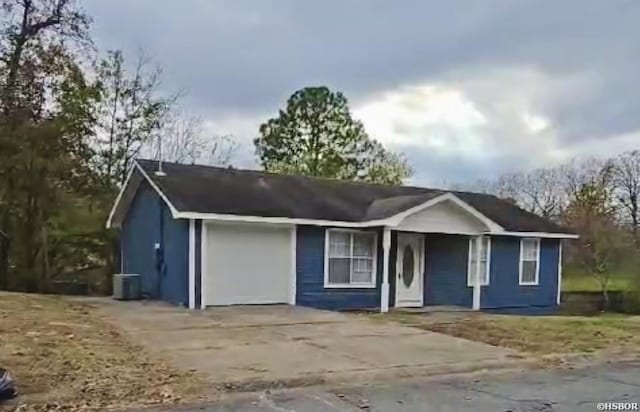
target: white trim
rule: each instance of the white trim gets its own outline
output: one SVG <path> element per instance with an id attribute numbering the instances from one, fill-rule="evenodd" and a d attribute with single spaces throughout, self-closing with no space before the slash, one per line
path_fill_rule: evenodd
<path id="1" fill-rule="evenodd" d="M 503 228 L 460 199 L 452 193 L 446 193 L 419 205 L 387 218 L 381 219 L 357 222 L 339 221 L 316 219 L 293 218 L 279 217 L 266 217 L 242 215 L 210 213 L 188 212 L 176 212 L 174 218 L 205 219 L 236 221 L 256 223 L 274 223 L 330 226 L 339 226 L 349 228 L 365 228 L 379 226 L 388 226 L 393 227 L 398 225 L 406 217 L 436 204 L 446 201 L 451 201 L 478 219 L 487 226 L 491 233 L 500 233 L 505 232 Z"/>
<path id="2" fill-rule="evenodd" d="M 476 272 L 474 276 L 473 291 L 472 302 L 472 306 L 473 310 L 479 310 L 481 305 L 481 284 L 479 280 L 479 275 L 480 267 L 479 263 L 481 259 L 481 250 L 482 248 L 480 244 L 476 245 L 476 259 L 477 263 L 476 268 Z M 482 242 L 482 236 L 475 239 L 478 243 Z"/>
<path id="3" fill-rule="evenodd" d="M 519 243 L 520 244 L 519 265 L 519 285 L 524 286 L 535 286 L 539 285 L 540 262 L 540 258 L 541 242 L 539 238 L 522 238 Z M 523 242 L 528 240 L 532 240 L 536 242 L 537 251 L 536 252 L 536 264 L 535 281 L 531 282 L 523 282 L 522 276 L 523 274 Z"/>
<path id="4" fill-rule="evenodd" d="M 512 236 L 516 237 L 533 238 L 540 238 L 563 239 L 578 239 L 580 235 L 574 234 L 559 233 L 539 232 L 516 232 L 507 231 L 499 233 L 493 233 L 496 235 Z"/>
<path id="5" fill-rule="evenodd" d="M 141 173 L 147 180 L 151 186 L 155 189 L 158 194 L 165 202 L 168 206 L 171 212 L 174 219 L 180 217 L 178 211 L 173 204 L 169 201 L 168 197 L 164 194 L 152 179 L 148 175 L 144 170 L 145 169 L 136 162 L 135 160 L 135 164 Z M 196 217 L 192 217 L 192 219 L 199 219 Z"/>
<path id="6" fill-rule="evenodd" d="M 201 281 L 201 310 L 206 308 L 206 297 L 207 289 L 206 291 L 207 271 L 207 257 L 208 253 L 207 246 L 207 225 L 205 221 L 202 221 L 201 224 Z"/>
<path id="7" fill-rule="evenodd" d="M 397 231 L 410 233 L 423 234 L 449 234 L 453 235 L 472 236 L 480 236 L 490 232 L 476 232 L 468 231 L 448 230 L 446 229 L 434 231 L 427 231 L 419 229 L 408 229 L 403 227 L 402 229 Z M 499 232 L 494 234 L 500 234 Z"/>
<path id="8" fill-rule="evenodd" d="M 196 253 L 195 252 L 196 247 L 195 242 L 195 222 L 192 218 L 189 222 L 189 263 L 188 262 L 189 278 L 188 284 L 189 292 L 189 309 L 195 309 L 195 257 Z"/>
<path id="9" fill-rule="evenodd" d="M 292 225 L 290 224 L 325 226 L 334 227 L 336 226 L 348 228 L 367 228 L 379 226 L 384 226 L 387 220 L 385 219 L 357 222 L 339 221 L 316 219 L 297 218 L 275 217 L 267 217 L 243 215 L 190 212 L 177 212 L 175 218 L 198 219 L 206 219 L 210 220 L 255 223 L 282 224 Z"/>
<path id="10" fill-rule="evenodd" d="M 291 242 L 291 259 L 290 266 L 291 264 L 289 299 L 289 305 L 296 305 L 297 283 L 297 226 L 293 225 L 291 228 L 290 242 Z"/>
<path id="11" fill-rule="evenodd" d="M 419 287 L 420 291 L 417 305 L 404 306 L 407 307 L 420 307 L 424 306 L 425 271 L 426 250 L 425 243 L 425 235 L 416 233 L 398 233 L 398 238 L 396 248 L 396 274 L 399 276 L 401 272 L 400 269 L 401 264 L 403 264 L 401 254 L 401 244 L 400 239 L 404 237 L 410 239 L 417 240 L 417 250 L 413 251 L 418 254 L 418 267 L 417 265 Z M 399 299 L 398 295 L 400 288 L 397 286 L 400 281 L 396 276 L 395 300 L 396 304 L 397 308 Z"/>
<path id="12" fill-rule="evenodd" d="M 395 226 L 399 224 L 407 217 L 422 210 L 430 207 L 445 201 L 450 201 L 470 214 L 483 223 L 487 227 L 489 232 L 501 232 L 505 230 L 502 227 L 484 215 L 476 209 L 456 196 L 454 193 L 449 192 L 444 194 L 388 218 L 389 221 Z"/>
<path id="13" fill-rule="evenodd" d="M 375 284 L 368 284 L 361 283 L 363 284 L 325 284 L 324 287 L 326 289 L 371 289 L 376 288 Z"/>
<path id="14" fill-rule="evenodd" d="M 391 236 L 391 229 L 388 227 L 384 227 L 383 232 L 382 246 L 383 248 L 383 266 L 381 288 L 381 298 L 380 311 L 384 313 L 389 311 L 389 300 L 390 296 L 389 277 L 389 262 L 390 258 Z"/>
<path id="15" fill-rule="evenodd" d="M 372 231 L 362 230 L 356 230 L 337 228 L 325 229 L 324 265 L 324 288 L 330 289 L 335 288 L 340 289 L 357 288 L 361 289 L 376 288 L 377 266 L 377 251 L 378 247 L 377 242 L 377 233 Z M 329 284 L 329 271 L 330 233 L 332 232 L 361 233 L 373 234 L 373 240 L 372 271 L 372 279 L 370 283 Z M 353 252 L 352 250 L 350 258 L 353 259 Z M 353 240 L 351 243 L 351 247 L 353 250 Z"/>
<path id="16" fill-rule="evenodd" d="M 472 257 L 471 254 L 472 250 L 471 248 L 471 244 L 477 241 L 482 245 L 483 239 L 487 239 L 486 261 L 485 276 L 485 281 L 481 281 L 480 284 L 482 286 L 488 286 L 490 283 L 490 276 L 491 254 L 491 244 L 492 242 L 491 237 L 480 235 L 482 236 L 470 237 L 469 240 L 468 265 L 467 268 L 467 287 L 474 287 L 474 278 L 470 276 L 471 274 Z"/>
<path id="17" fill-rule="evenodd" d="M 135 169 L 135 162 L 130 169 L 125 181 L 120 190 L 112 208 L 107 219 L 105 227 L 109 230 L 112 226 L 112 220 L 116 210 L 127 187 Z"/>
<path id="18" fill-rule="evenodd" d="M 558 257 L 557 280 L 557 295 L 556 302 L 557 300 L 557 305 L 560 305 L 561 301 L 562 279 L 562 256 L 563 248 L 562 241 L 558 241 Z"/>

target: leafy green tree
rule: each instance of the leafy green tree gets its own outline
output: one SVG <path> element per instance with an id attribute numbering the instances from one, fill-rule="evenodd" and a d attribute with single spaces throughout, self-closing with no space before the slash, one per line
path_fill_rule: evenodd
<path id="1" fill-rule="evenodd" d="M 347 100 L 342 93 L 330 91 L 327 87 L 308 87 L 297 91 L 289 98 L 285 109 L 281 110 L 278 117 L 270 119 L 260 126 L 260 136 L 254 140 L 256 152 L 265 170 L 279 173 L 298 174 L 348 180 L 358 180 L 381 183 L 398 184 L 411 175 L 412 171 L 402 156 L 388 151 L 379 143 L 368 136 L 361 122 L 353 118 L 349 110 Z"/>
<path id="2" fill-rule="evenodd" d="M 80 11 L 73 0 L 4 0 L 0 9 L 3 30 L 0 35 L 0 183 L 0 230 L 5 233 L 0 250 L 0 286 L 31 290 L 47 290 L 51 273 L 53 252 L 51 246 L 58 241 L 51 235 L 53 222 L 60 213 L 73 213 L 60 207 L 62 197 L 78 196 L 78 188 L 87 186 L 81 179 L 90 175 L 89 164 L 90 143 L 86 134 L 92 119 L 90 101 L 95 95 L 86 84 L 78 60 L 78 47 L 92 44 L 87 35 L 90 19 Z"/>

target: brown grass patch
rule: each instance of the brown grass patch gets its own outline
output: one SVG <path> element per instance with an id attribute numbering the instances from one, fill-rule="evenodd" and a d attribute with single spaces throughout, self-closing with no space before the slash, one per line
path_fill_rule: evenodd
<path id="1" fill-rule="evenodd" d="M 640 322 L 634 317 L 619 315 L 603 315 L 595 317 L 569 316 L 524 316 L 473 314 L 458 314 L 453 317 L 445 317 L 439 322 L 437 313 L 432 315 L 400 313 L 389 314 L 390 319 L 423 329 L 518 350 L 535 354 L 560 354 L 580 352 L 592 352 L 600 350 L 617 351 L 632 351 L 640 349 Z"/>
<path id="2" fill-rule="evenodd" d="M 81 304 L 67 302 L 58 297 L 0 292 L 0 366 L 9 370 L 16 382 L 20 396 L 7 406 L 21 411 L 59 409 L 69 410 L 89 408 L 126 407 L 171 403 L 195 397 L 202 388 L 200 381 L 194 374 L 181 372 L 160 361 L 150 359 L 141 347 L 133 345 L 114 327 L 105 322 L 90 308 Z"/>

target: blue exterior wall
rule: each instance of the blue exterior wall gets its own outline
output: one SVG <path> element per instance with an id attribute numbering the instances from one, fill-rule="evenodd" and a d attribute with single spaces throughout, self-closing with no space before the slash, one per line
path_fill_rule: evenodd
<path id="1" fill-rule="evenodd" d="M 424 305 L 450 305 L 472 307 L 473 295 L 472 288 L 467 286 L 468 256 L 468 237 L 460 235 L 429 234 L 425 236 L 425 252 Z"/>
<path id="2" fill-rule="evenodd" d="M 147 296 L 157 296 L 159 292 L 154 245 L 158 238 L 158 231 L 160 219 L 158 209 L 157 199 L 151 191 L 145 181 L 139 188 L 123 223 L 120 236 L 121 246 L 122 272 L 127 273 L 140 274 L 142 278 L 142 293 Z"/>
<path id="3" fill-rule="evenodd" d="M 123 263 L 123 272 L 140 274 L 142 278 L 142 290 L 144 295 L 151 298 L 161 299 L 177 304 L 188 305 L 188 256 L 189 232 L 187 220 L 175 220 L 164 202 L 146 182 L 142 182 L 134 198 L 123 223 L 121 234 L 121 247 Z M 160 244 L 160 249 L 156 252 L 155 247 L 156 242 Z"/>
<path id="4" fill-rule="evenodd" d="M 382 230 L 374 229 L 378 234 L 377 239 L 378 246 L 376 284 L 376 288 L 324 288 L 324 256 L 326 228 L 313 226 L 297 226 L 296 262 L 296 304 L 323 309 L 342 310 L 376 308 L 380 307 L 380 287 L 382 276 Z"/>
<path id="5" fill-rule="evenodd" d="M 490 279 L 489 286 L 482 286 L 481 299 L 481 309 L 505 311 L 515 313 L 547 313 L 556 309 L 557 303 L 559 240 L 555 239 L 541 239 L 540 248 L 540 272 L 538 285 L 519 285 L 519 272 L 520 238 L 510 237 L 491 237 L 491 256 Z"/>
<path id="6" fill-rule="evenodd" d="M 163 216 L 163 230 L 161 236 L 161 245 L 164 255 L 165 266 L 162 273 L 161 284 L 161 299 L 176 304 L 183 305 L 188 307 L 189 301 L 188 291 L 189 239 L 189 224 L 188 220 L 182 219 L 177 220 L 173 218 L 169 209 L 164 203 L 161 203 Z"/>
<path id="7" fill-rule="evenodd" d="M 490 279 L 489 286 L 482 286 L 481 305 L 482 310 L 529 314 L 541 314 L 553 312 L 556 308 L 558 253 L 559 240 L 542 239 L 540 257 L 540 281 L 538 286 L 519 286 L 519 275 L 520 237 L 492 237 Z M 376 289 L 324 289 L 324 262 L 325 228 L 312 226 L 299 226 L 297 230 L 297 304 L 325 309 L 339 310 L 380 308 L 380 287 L 382 276 L 382 229 L 376 229 L 378 240 Z M 469 237 L 461 235 L 425 234 L 424 305 L 451 305 L 473 307 L 473 288 L 467 285 Z M 394 307 L 396 279 L 397 232 L 392 232 L 389 265 L 390 307 Z"/>

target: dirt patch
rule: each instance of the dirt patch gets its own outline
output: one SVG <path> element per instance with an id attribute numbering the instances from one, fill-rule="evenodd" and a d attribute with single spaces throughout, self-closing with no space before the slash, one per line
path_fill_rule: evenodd
<path id="1" fill-rule="evenodd" d="M 23 411 L 52 410 L 70 410 L 86 408 L 135 407 L 146 405 L 174 403 L 183 400 L 196 400 L 203 387 L 200 378 L 193 372 L 181 372 L 160 361 L 150 358 L 141 347 L 131 344 L 120 331 L 104 321 L 89 307 L 81 304 L 68 302 L 54 296 L 32 295 L 0 292 L 0 365 L 10 371 L 16 381 L 20 396 L 5 408 Z"/>
<path id="2" fill-rule="evenodd" d="M 534 354 L 585 353 L 605 350 L 614 352 L 623 351 L 640 351 L 640 322 L 635 321 L 633 317 L 621 315 L 603 315 L 594 317 L 572 316 L 524 316 L 473 314 L 466 314 L 448 318 L 442 318 L 418 314 L 394 313 L 387 316 L 389 319 L 427 330 L 513 349 Z"/>

